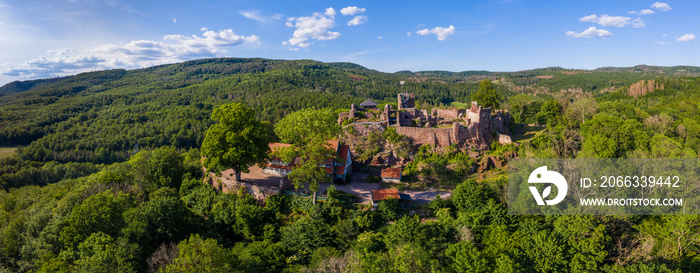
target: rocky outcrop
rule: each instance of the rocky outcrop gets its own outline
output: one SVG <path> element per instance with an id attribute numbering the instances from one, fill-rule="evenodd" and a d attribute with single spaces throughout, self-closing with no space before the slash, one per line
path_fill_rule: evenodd
<path id="1" fill-rule="evenodd" d="M 631 85 L 628 92 L 628 95 L 631 96 L 635 97 L 642 96 L 648 93 L 652 92 L 657 89 L 663 90 L 665 85 L 657 83 L 653 80 L 643 80 L 641 81 Z"/>
<path id="2" fill-rule="evenodd" d="M 511 137 L 507 135 L 503 134 L 499 134 L 498 137 L 498 142 L 503 145 L 510 144 L 512 143 Z"/>
<path id="3" fill-rule="evenodd" d="M 270 196 L 279 194 L 281 189 L 287 188 L 291 185 L 287 182 L 289 181 L 284 181 L 280 184 L 280 188 L 272 188 L 245 182 L 232 180 L 225 177 L 216 177 L 214 173 L 210 173 L 209 179 L 207 182 L 211 185 L 216 189 L 221 191 L 225 193 L 234 193 L 238 192 L 242 189 L 249 194 L 259 202 L 263 203 Z"/>

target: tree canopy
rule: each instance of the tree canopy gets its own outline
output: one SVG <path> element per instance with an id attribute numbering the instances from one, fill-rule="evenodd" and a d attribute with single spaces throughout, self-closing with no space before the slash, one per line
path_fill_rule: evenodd
<path id="1" fill-rule="evenodd" d="M 500 106 L 500 102 L 502 98 L 501 94 L 497 93 L 493 86 L 491 80 L 485 78 L 479 85 L 478 91 L 472 95 L 472 99 L 477 102 L 484 107 L 488 107 L 499 108 Z"/>
<path id="2" fill-rule="evenodd" d="M 287 115 L 275 125 L 274 131 L 279 138 L 281 142 L 303 146 L 309 145 L 311 141 L 315 139 L 326 140 L 336 138 L 340 131 L 337 121 L 337 114 L 329 108 L 322 109 L 310 108 L 306 108 Z"/>
<path id="3" fill-rule="evenodd" d="M 202 155 L 204 158 L 204 166 L 214 171 L 219 172 L 230 168 L 234 170 L 236 179 L 240 180 L 241 172 L 247 172 L 248 168 L 259 163 L 264 163 L 268 156 L 270 137 L 266 129 L 266 125 L 255 117 L 255 113 L 252 109 L 245 105 L 240 103 L 234 103 L 221 106 L 215 109 L 212 114 L 211 119 L 219 122 L 214 124 L 208 129 L 204 140 L 202 144 Z"/>

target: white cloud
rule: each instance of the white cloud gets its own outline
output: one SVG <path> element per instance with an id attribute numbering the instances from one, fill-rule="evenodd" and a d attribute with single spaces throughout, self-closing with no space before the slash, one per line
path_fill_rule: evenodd
<path id="1" fill-rule="evenodd" d="M 599 17 L 595 15 L 590 15 L 578 19 L 582 22 L 591 22 L 600 24 L 601 26 L 608 27 L 606 26 L 622 27 L 626 25 L 631 23 L 631 18 L 629 17 L 617 16 L 613 16 L 603 15 Z"/>
<path id="2" fill-rule="evenodd" d="M 664 41 L 657 41 L 657 44 L 661 45 L 665 45 L 667 43 Z"/>
<path id="3" fill-rule="evenodd" d="M 247 43 L 259 43 L 259 39 L 256 35 L 244 36 L 236 34 L 230 29 L 217 32 L 213 31 L 206 31 L 200 36 L 168 35 L 163 37 L 163 41 L 139 40 L 120 45 L 114 44 L 104 45 L 78 53 L 68 50 L 57 50 L 47 52 L 47 56 L 43 56 L 17 65 L 5 65 L 8 69 L 2 70 L 2 75 L 25 78 L 43 78 L 69 75 L 82 72 L 115 68 L 136 68 L 188 60 L 221 56 L 228 51 L 223 48 Z"/>
<path id="4" fill-rule="evenodd" d="M 382 40 L 384 38 L 381 36 L 377 36 L 378 41 L 379 40 Z"/>
<path id="5" fill-rule="evenodd" d="M 582 22 L 593 22 L 597 23 L 599 19 L 596 15 L 592 14 L 594 15 L 585 16 L 579 19 Z"/>
<path id="6" fill-rule="evenodd" d="M 230 29 L 217 32 L 213 31 L 207 31 L 201 36 L 168 35 L 163 37 L 163 42 L 144 40 L 133 41 L 123 45 L 118 45 L 110 44 L 101 46 L 92 50 L 94 52 L 98 54 L 112 56 L 123 62 L 137 66 L 146 66 L 198 58 L 206 58 L 220 56 L 227 51 L 222 47 L 228 47 L 246 43 L 260 43 L 259 39 L 256 35 L 246 36 L 241 36 L 236 34 Z"/>
<path id="7" fill-rule="evenodd" d="M 631 11 L 627 13 L 629 14 L 633 14 L 646 15 L 650 15 L 656 13 L 652 10 L 648 9 L 644 9 L 638 12 L 636 11 Z"/>
<path id="8" fill-rule="evenodd" d="M 365 12 L 367 10 L 364 8 L 359 8 L 355 6 L 350 6 L 342 9 L 340 10 L 341 14 L 346 15 L 354 15 L 356 14 Z"/>
<path id="9" fill-rule="evenodd" d="M 174 18 L 172 19 L 173 23 L 177 23 L 177 20 Z"/>
<path id="10" fill-rule="evenodd" d="M 436 35 L 438 40 L 443 41 L 447 39 L 450 35 L 454 34 L 454 33 L 456 29 L 453 25 L 450 25 L 450 26 L 446 28 L 440 27 L 436 27 L 432 29 L 428 29 L 428 28 L 417 31 L 416 33 L 420 35 L 425 35 L 434 34 Z"/>
<path id="11" fill-rule="evenodd" d="M 257 21 L 263 23 L 268 23 L 282 19 L 282 15 L 280 14 L 276 14 L 269 16 L 261 15 L 259 10 L 253 10 L 251 11 L 239 11 L 239 14 L 245 17 L 246 18 Z"/>
<path id="12" fill-rule="evenodd" d="M 655 3 L 651 5 L 651 8 L 654 8 L 663 11 L 670 11 L 671 9 L 670 5 L 669 5 L 666 3 L 655 2 Z"/>
<path id="13" fill-rule="evenodd" d="M 337 13 L 334 8 L 330 7 L 328 8 L 327 8 L 324 14 L 327 16 L 335 16 Z"/>
<path id="14" fill-rule="evenodd" d="M 646 22 L 640 18 L 638 18 L 634 20 L 630 23 L 634 26 L 632 27 L 638 28 L 646 26 Z"/>
<path id="15" fill-rule="evenodd" d="M 208 28 L 207 27 L 204 27 L 200 28 L 200 31 L 204 31 L 203 32 L 208 30 Z"/>
<path id="16" fill-rule="evenodd" d="M 328 14 L 335 14 L 335 10 L 328 8 L 324 14 L 315 13 L 311 16 L 305 17 L 294 17 L 288 18 L 286 25 L 289 27 L 297 27 L 289 41 L 283 41 L 283 45 L 289 45 L 304 48 L 308 48 L 311 44 L 310 40 L 331 40 L 339 38 L 342 34 L 338 32 L 330 31 L 335 25 L 334 17 Z"/>
<path id="17" fill-rule="evenodd" d="M 52 50 L 47 52 L 48 57 L 43 56 L 38 58 L 27 61 L 20 65 L 16 66 L 6 64 L 7 69 L 2 72 L 2 75 L 14 77 L 22 77 L 43 78 L 60 76 L 64 76 L 93 69 L 94 67 L 98 67 L 105 62 L 105 59 L 95 56 L 82 55 L 72 56 L 75 51 L 67 50 Z"/>
<path id="18" fill-rule="evenodd" d="M 612 33 L 606 30 L 602 29 L 596 29 L 595 27 L 591 27 L 586 30 L 580 33 L 577 33 L 573 31 L 567 31 L 565 35 L 576 38 L 600 38 L 604 39 L 608 37 L 613 35 Z"/>
<path id="19" fill-rule="evenodd" d="M 407 36 L 410 37 L 412 36 L 412 33 L 411 32 L 407 32 Z"/>
<path id="20" fill-rule="evenodd" d="M 367 20 L 367 16 L 361 15 L 357 15 L 359 16 L 356 16 L 352 19 L 348 21 L 347 25 L 350 26 L 354 26 L 364 24 Z"/>
<path id="21" fill-rule="evenodd" d="M 676 41 L 681 42 L 689 42 L 695 40 L 696 36 L 694 34 L 690 33 L 688 34 L 686 34 L 678 38 Z"/>

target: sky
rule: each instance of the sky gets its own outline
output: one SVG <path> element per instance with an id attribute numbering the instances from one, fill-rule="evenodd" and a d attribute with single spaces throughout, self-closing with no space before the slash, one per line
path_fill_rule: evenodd
<path id="1" fill-rule="evenodd" d="M 700 66 L 700 15 L 700 1 L 540 1 L 508 0 L 472 1 L 276 1 L 151 0 L 141 1 L 119 0 L 0 0 L 0 86 L 12 81 L 64 76 L 89 71 L 119 68 L 132 69 L 196 59 L 220 57 L 256 57 L 287 60 L 310 59 L 326 62 L 350 62 L 383 72 L 436 70 L 459 71 L 475 70 L 514 71 L 555 66 L 567 68 L 588 69 L 610 66 L 659 65 L 664 66 L 687 65 Z"/>

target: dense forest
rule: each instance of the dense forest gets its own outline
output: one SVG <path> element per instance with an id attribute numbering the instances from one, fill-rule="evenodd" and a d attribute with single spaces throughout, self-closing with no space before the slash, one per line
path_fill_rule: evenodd
<path id="1" fill-rule="evenodd" d="M 693 272 L 700 268 L 700 218 L 696 216 L 517 216 L 508 214 L 503 173 L 476 180 L 446 166 L 472 159 L 456 150 L 418 149 L 405 174 L 446 175 L 459 181 L 451 197 L 404 209 L 394 200 L 382 201 L 376 211 L 352 202 L 347 194 L 330 188 L 326 200 L 313 204 L 310 198 L 293 195 L 275 195 L 262 203 L 244 192 L 223 194 L 205 183 L 200 150 L 206 132 L 217 121 L 210 119 L 215 108 L 234 102 L 246 104 L 271 126 L 290 113 L 309 108 L 343 109 L 369 98 L 381 103 L 394 103 L 397 93 L 412 92 L 421 107 L 446 107 L 453 102 L 470 102 L 482 79 L 491 79 L 502 99 L 500 108 L 507 109 L 518 124 L 511 129 L 524 132 L 526 122 L 547 125 L 546 129 L 518 145 L 493 145 L 490 153 L 516 152 L 518 157 L 697 158 L 700 147 L 700 80 L 695 67 L 660 67 L 608 68 L 586 71 L 552 68 L 515 72 L 445 72 L 439 71 L 383 73 L 352 64 L 256 59 L 209 59 L 128 71 L 115 70 L 86 73 L 63 78 L 10 83 L 0 89 L 0 146 L 21 146 L 14 155 L 0 160 L 0 249 L 0 272 L 513 272 Z M 627 96 L 627 87 L 635 82 L 652 79 L 666 87 L 638 97 Z M 588 95 L 560 92 L 560 89 L 579 88 Z M 270 138 L 280 137 L 269 127 Z"/>

